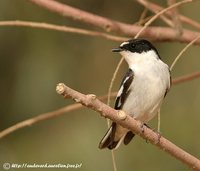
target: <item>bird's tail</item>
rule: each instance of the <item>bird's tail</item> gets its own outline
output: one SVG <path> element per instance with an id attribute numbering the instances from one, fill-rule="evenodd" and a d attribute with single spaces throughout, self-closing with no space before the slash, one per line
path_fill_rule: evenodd
<path id="1" fill-rule="evenodd" d="M 102 139 L 99 144 L 99 148 L 102 149 L 107 148 L 112 150 L 113 149 L 117 149 L 123 140 L 124 140 L 124 144 L 127 145 L 131 140 L 134 136 L 134 134 L 130 131 L 129 131 L 126 129 L 118 125 L 114 122 L 113 122 L 111 126 L 106 133 Z"/>

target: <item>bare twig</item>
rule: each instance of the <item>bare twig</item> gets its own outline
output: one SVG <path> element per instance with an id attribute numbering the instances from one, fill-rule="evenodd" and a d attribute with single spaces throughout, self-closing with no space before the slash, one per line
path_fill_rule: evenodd
<path id="1" fill-rule="evenodd" d="M 181 83 L 190 81 L 200 77 L 200 71 L 196 72 L 194 72 L 194 73 L 182 76 L 172 80 L 172 84 L 175 85 Z"/>
<path id="2" fill-rule="evenodd" d="M 147 140 L 152 144 L 158 147 L 162 150 L 168 153 L 172 156 L 181 161 L 186 165 L 194 170 L 200 170 L 200 160 L 199 160 L 190 154 L 180 148 L 165 138 L 163 137 L 159 138 L 159 142 L 158 139 L 158 134 L 153 131 L 145 126 L 144 127 L 144 131 L 141 131 L 141 125 L 142 123 L 134 119 L 128 115 L 123 116 L 119 115 L 119 111 L 116 110 L 108 106 L 97 99 L 96 96 L 92 95 L 85 95 L 72 89 L 68 87 L 62 83 L 58 84 L 56 89 L 58 94 L 62 95 L 63 96 L 69 96 L 74 100 L 89 108 L 98 112 L 103 116 L 110 119 L 124 127 L 134 132 L 134 133 Z"/>
<path id="3" fill-rule="evenodd" d="M 10 127 L 0 132 L 0 139 L 6 136 L 7 135 L 11 134 L 11 133 L 16 131 L 19 129 L 32 125 L 41 121 L 44 121 L 50 119 L 54 117 L 60 116 L 68 112 L 70 112 L 82 108 L 82 105 L 78 104 L 74 104 L 67 106 L 51 112 L 44 113 L 32 118 L 16 123 L 18 124 L 13 125 Z M 198 72 L 197 72 L 179 77 L 172 80 L 172 84 L 175 85 L 185 82 L 187 82 L 196 79 L 200 77 L 200 71 Z M 106 100 L 108 97 L 108 95 L 103 95 L 105 96 L 100 96 L 99 99 L 104 100 Z M 117 94 L 117 92 L 112 92 L 110 96 L 110 97 L 115 98 Z"/>
<path id="4" fill-rule="evenodd" d="M 112 89 L 116 76 L 121 65 L 124 60 L 124 58 L 122 57 L 117 66 L 114 72 L 109 86 L 108 93 L 107 105 L 110 105 L 110 97 L 112 90 Z"/>
<path id="5" fill-rule="evenodd" d="M 185 46 L 186 47 L 182 49 L 182 50 L 175 59 L 172 64 L 170 68 L 170 70 L 172 70 L 177 62 L 185 51 L 193 44 L 200 38 L 200 35 L 198 36 L 188 44 Z"/>
<path id="6" fill-rule="evenodd" d="M 134 23 L 134 25 L 140 25 L 140 26 L 147 22 L 151 17 L 152 19 L 152 16 L 149 16 L 145 18 Z"/>
<path id="7" fill-rule="evenodd" d="M 72 104 L 74 105 L 70 105 L 59 109 L 54 111 L 45 113 L 29 119 L 25 120 L 14 125 L 0 132 L 0 138 L 4 137 L 9 134 L 15 131 L 25 127 L 30 126 L 41 121 L 46 120 L 51 118 L 56 117 L 63 114 L 63 113 L 78 109 L 82 107 L 82 105 L 80 104 Z"/>
<path id="8" fill-rule="evenodd" d="M 142 27 L 130 24 L 126 24 L 121 22 L 116 21 L 103 17 L 75 8 L 65 4 L 63 4 L 53 0 L 44 1 L 40 0 L 28 0 L 31 2 L 49 10 L 53 12 L 55 12 L 63 16 L 74 19 L 74 20 L 92 25 L 103 29 L 107 31 L 111 31 L 117 33 L 122 34 L 126 36 L 131 37 L 135 36 Z M 195 38 L 198 33 L 184 29 L 183 28 L 183 33 L 181 37 L 177 37 L 173 29 L 166 27 L 149 27 L 143 32 L 141 36 L 151 39 L 153 41 L 172 41 L 185 42 L 185 43 L 189 42 Z M 197 41 L 196 44 L 200 44 L 200 41 Z"/>
<path id="9" fill-rule="evenodd" d="M 159 108 L 158 113 L 158 120 L 157 127 L 157 131 L 160 132 L 161 118 L 161 112 Z"/>
<path id="10" fill-rule="evenodd" d="M 34 124 L 42 121 L 45 120 L 61 115 L 66 112 L 67 112 L 77 109 L 81 108 L 81 104 L 72 104 L 74 105 L 67 106 L 54 111 L 45 113 L 29 119 L 25 120 L 14 125 L 0 132 L 0 138 L 2 138 L 11 133 L 17 130 L 25 127 L 30 126 Z"/>
<path id="11" fill-rule="evenodd" d="M 19 122 L 16 124 L 0 132 L 0 139 L 13 132 L 22 128 L 33 125 L 33 124 L 46 120 L 62 115 L 65 113 L 80 109 L 83 106 L 80 104 L 75 104 L 71 105 L 61 108 L 57 110 L 41 114 L 35 117 Z M 99 99 L 103 100 L 107 99 L 107 95 L 106 95 L 99 97 Z M 111 93 L 111 97 L 115 97 L 116 95 L 115 91 L 114 93 Z"/>
<path id="12" fill-rule="evenodd" d="M 193 1 L 191 0 L 184 0 L 180 2 L 178 2 L 172 5 L 167 8 L 166 8 L 159 12 L 155 15 L 146 23 L 145 23 L 144 27 L 142 27 L 140 31 L 136 34 L 135 38 L 139 37 L 139 34 L 140 36 L 142 32 L 154 21 L 161 15 L 170 10 L 185 3 L 188 3 Z"/>
<path id="13" fill-rule="evenodd" d="M 110 40 L 117 41 L 123 41 L 129 39 L 125 37 L 123 37 L 115 36 L 101 32 L 87 30 L 85 29 L 81 29 L 72 27 L 62 26 L 46 23 L 42 23 L 27 21 L 0 21 L 0 26 L 11 26 L 26 27 L 39 28 L 53 30 L 65 32 L 87 35 L 88 36 L 96 36 L 105 38 Z"/>
<path id="14" fill-rule="evenodd" d="M 144 20 L 146 17 L 148 11 L 149 10 L 145 7 L 143 11 L 140 16 L 139 21 L 138 20 L 137 25 L 142 25 Z"/>
<path id="15" fill-rule="evenodd" d="M 117 171 L 117 168 L 115 155 L 114 150 L 111 150 L 112 159 L 113 167 L 114 171 Z"/>
<path id="16" fill-rule="evenodd" d="M 149 16 L 145 18 L 143 17 L 144 13 L 143 15 L 144 11 L 140 17 L 139 21 L 138 21 L 133 24 L 138 25 L 142 26 L 140 25 L 142 25 L 152 18 L 152 16 Z M 171 20 L 166 17 L 167 16 L 162 15 L 160 16 L 159 16 L 165 23 L 171 27 L 174 27 L 174 25 Z M 146 7 L 145 9 L 147 9 Z"/>
<path id="17" fill-rule="evenodd" d="M 163 21 L 171 27 L 174 27 L 174 25 L 172 21 L 167 17 L 164 15 L 160 15 L 162 16 L 159 16 Z"/>
<path id="18" fill-rule="evenodd" d="M 149 9 L 151 11 L 155 13 L 156 13 L 164 9 L 164 8 L 154 3 L 144 0 L 137 0 L 137 2 Z M 190 25 L 198 29 L 200 29 L 200 23 L 189 18 L 179 14 L 180 19 L 181 21 Z M 166 14 L 167 15 L 171 17 L 173 17 L 173 13 L 172 15 L 171 11 L 167 11 Z"/>
<path id="19" fill-rule="evenodd" d="M 141 15 L 139 21 L 134 24 L 139 25 L 140 25 L 140 26 L 147 22 L 148 20 L 152 18 L 152 16 L 146 17 L 145 19 L 146 14 L 148 10 L 147 9 L 149 8 L 145 7 L 144 10 Z M 165 23 L 171 27 L 174 27 L 174 25 L 171 20 L 166 17 L 167 16 L 161 15 L 158 17 L 161 18 Z"/>

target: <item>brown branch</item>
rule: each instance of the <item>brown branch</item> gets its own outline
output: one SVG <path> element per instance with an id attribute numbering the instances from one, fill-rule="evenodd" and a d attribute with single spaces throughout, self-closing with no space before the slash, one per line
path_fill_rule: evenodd
<path id="1" fill-rule="evenodd" d="M 182 76 L 172 80 L 172 84 L 174 85 L 185 82 L 193 80 L 200 77 L 200 71 L 190 74 Z"/>
<path id="2" fill-rule="evenodd" d="M 170 67 L 170 70 L 171 72 L 177 62 L 185 51 L 191 46 L 196 42 L 194 41 L 198 41 L 196 40 L 200 39 L 200 35 L 198 36 L 184 47 L 179 53 L 176 57 L 172 63 Z"/>
<path id="3" fill-rule="evenodd" d="M 11 133 L 15 131 L 25 127 L 30 126 L 41 121 L 53 118 L 54 117 L 56 117 L 65 113 L 66 112 L 70 112 L 70 111 L 78 109 L 82 107 L 82 105 L 80 104 L 72 104 L 74 105 L 70 105 L 59 109 L 54 111 L 45 113 L 37 116 L 20 122 L 0 132 L 0 138 L 2 138 Z"/>
<path id="4" fill-rule="evenodd" d="M 82 108 L 83 106 L 79 104 L 74 104 L 67 106 L 54 111 L 49 112 L 41 114 L 35 117 L 19 122 L 18 123 L 11 126 L 5 129 L 0 132 L 0 139 L 20 129 L 25 127 L 30 126 L 41 121 L 47 120 L 55 117 L 60 116 L 68 112 L 69 112 Z M 196 79 L 200 77 L 200 71 L 194 73 L 179 77 L 172 80 L 172 84 L 174 85 L 189 81 Z M 105 100 L 106 100 L 108 96 L 107 94 L 103 96 L 98 97 L 100 98 L 98 99 Z M 115 98 L 117 94 L 117 92 L 112 92 L 110 96 L 110 97 Z"/>
<path id="5" fill-rule="evenodd" d="M 154 3 L 144 0 L 137 0 L 137 2 L 149 9 L 151 11 L 155 13 L 156 13 L 164 9 L 164 8 Z M 189 18 L 179 14 L 180 19 L 181 21 L 190 25 L 198 29 L 200 29 L 200 23 Z M 167 15 L 171 17 L 173 17 L 173 15 L 171 11 L 167 11 L 166 14 Z"/>
<path id="6" fill-rule="evenodd" d="M 60 3 L 53 0 L 29 0 L 29 1 L 49 10 L 53 12 L 55 12 L 65 17 L 71 18 L 77 21 L 89 24 L 103 29 L 107 31 L 111 31 L 120 34 L 122 34 L 129 37 L 130 35 L 131 37 L 135 36 L 142 27 L 130 24 L 127 24 L 109 19 L 78 9 L 65 4 Z M 177 38 L 176 34 L 173 29 L 166 27 L 149 27 L 143 32 L 141 36 L 151 39 L 153 41 L 174 41 L 185 42 L 185 43 L 189 42 L 194 39 L 197 35 L 199 33 L 183 29 L 183 33 L 182 36 Z M 195 43 L 200 45 L 200 40 Z"/>
<path id="7" fill-rule="evenodd" d="M 183 4 L 190 2 L 192 2 L 192 0 L 185 0 L 178 2 L 162 10 L 156 14 L 146 23 L 145 23 L 144 27 L 142 27 L 140 31 L 136 34 L 135 38 L 139 37 L 140 34 L 154 21 L 160 16 L 170 10 Z"/>
<path id="8" fill-rule="evenodd" d="M 115 36 L 107 34 L 102 32 L 92 31 L 89 30 L 76 28 L 72 27 L 62 26 L 46 23 L 42 23 L 26 21 L 0 21 L 0 26 L 16 26 L 20 27 L 21 26 L 26 27 L 39 28 L 53 30 L 65 32 L 74 33 L 83 34 L 81 35 L 95 36 L 102 37 L 110 40 L 119 41 L 123 41 L 129 39 L 125 37 L 123 37 Z"/>
<path id="9" fill-rule="evenodd" d="M 61 83 L 56 86 L 57 93 L 65 97 L 65 96 L 69 96 L 70 97 L 75 101 L 89 108 L 98 112 L 104 117 L 108 118 L 126 128 L 134 132 L 134 133 L 147 140 L 152 144 L 158 147 L 162 150 L 168 153 L 172 156 L 181 161 L 186 165 L 193 169 L 194 170 L 200 170 L 200 160 L 183 150 L 168 140 L 166 138 L 162 137 L 158 140 L 158 134 L 153 131 L 145 126 L 144 127 L 144 131 L 141 131 L 141 127 L 142 123 L 125 114 L 125 112 L 116 110 L 98 100 L 95 95 L 85 95 L 74 90 L 68 87 L 62 83 Z"/>

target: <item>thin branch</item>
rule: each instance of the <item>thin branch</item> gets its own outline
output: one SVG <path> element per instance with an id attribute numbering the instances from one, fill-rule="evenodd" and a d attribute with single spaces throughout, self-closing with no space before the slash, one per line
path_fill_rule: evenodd
<path id="1" fill-rule="evenodd" d="M 105 38 L 110 40 L 117 41 L 123 41 L 129 39 L 125 37 L 123 37 L 115 36 L 101 32 L 87 30 L 85 29 L 81 29 L 72 27 L 62 26 L 46 23 L 42 23 L 27 21 L 0 21 L 0 26 L 11 26 L 26 27 L 39 28 L 53 30 L 65 32 L 80 34 L 90 36 L 96 36 Z"/>
<path id="2" fill-rule="evenodd" d="M 0 139 L 13 132 L 22 128 L 33 125 L 33 124 L 46 120 L 62 115 L 65 113 L 80 109 L 83 106 L 80 104 L 74 104 L 67 106 L 54 111 L 49 112 L 41 114 L 35 117 L 19 122 L 4 130 L 0 132 Z M 105 100 L 107 99 L 107 95 L 103 95 L 105 96 L 102 96 L 98 99 Z M 112 98 L 113 97 L 116 97 L 116 93 L 111 93 Z"/>
<path id="3" fill-rule="evenodd" d="M 200 70 L 199 72 L 195 72 L 191 74 L 185 75 L 172 80 L 172 84 L 175 85 L 181 83 L 187 82 L 198 78 L 200 77 Z"/>
<path id="4" fill-rule="evenodd" d="M 80 104 L 72 104 L 74 105 L 70 105 L 59 109 L 54 111 L 45 113 L 37 116 L 20 122 L 0 132 L 0 138 L 2 138 L 11 133 L 22 128 L 33 125 L 34 124 L 40 122 L 44 120 L 50 119 L 54 117 L 56 117 L 65 113 L 66 112 L 68 112 L 79 109 L 83 106 Z"/>
<path id="5" fill-rule="evenodd" d="M 156 13 L 164 9 L 164 8 L 154 3 L 144 0 L 137 0 L 137 2 L 149 9 L 151 11 L 155 13 Z M 180 19 L 181 21 L 190 25 L 198 29 L 200 29 L 200 23 L 189 18 L 179 14 Z M 167 11 L 166 14 L 167 15 L 171 17 L 173 17 L 173 15 L 171 11 Z"/>
<path id="6" fill-rule="evenodd" d="M 167 17 L 164 15 L 160 15 L 162 16 L 159 16 L 163 21 L 171 27 L 174 27 L 174 25 L 172 21 Z"/>
<path id="7" fill-rule="evenodd" d="M 140 21 L 140 20 L 134 23 L 134 25 L 138 25 L 141 26 L 145 24 L 143 23 L 145 23 L 151 18 L 153 17 L 151 16 L 149 16 L 145 18 Z"/>
<path id="8" fill-rule="evenodd" d="M 135 36 L 142 27 L 130 24 L 126 24 L 121 22 L 116 21 L 103 17 L 84 11 L 70 6 L 65 4 L 63 4 L 53 0 L 44 1 L 42 0 L 28 0 L 31 2 L 49 10 L 53 12 L 55 12 L 65 17 L 71 18 L 77 21 L 95 26 L 103 29 L 107 31 L 122 34 L 126 36 L 131 37 Z M 172 41 L 185 42 L 185 43 L 189 42 L 195 38 L 198 33 L 196 32 L 190 31 L 186 29 L 183 29 L 183 33 L 182 36 L 177 38 L 176 34 L 173 29 L 166 27 L 149 27 L 143 32 L 141 36 L 151 39 L 153 41 Z M 200 45 L 200 40 L 195 43 Z"/>
<path id="9" fill-rule="evenodd" d="M 143 22 L 147 15 L 148 9 L 145 7 L 143 10 L 143 11 L 140 16 L 139 18 L 139 22 L 138 20 L 137 25 L 141 25 L 139 26 L 143 25 Z"/>
<path id="10" fill-rule="evenodd" d="M 114 150 L 111 150 L 111 153 L 113 166 L 114 171 L 117 171 L 116 159 L 115 158 Z"/>
<path id="11" fill-rule="evenodd" d="M 140 36 L 142 32 L 154 21 L 161 15 L 170 10 L 183 4 L 188 3 L 193 1 L 191 0 L 184 0 L 180 2 L 178 2 L 172 5 L 167 8 L 166 8 L 159 12 L 155 15 L 146 23 L 145 23 L 144 27 L 142 27 L 140 31 L 136 34 L 135 38 L 139 37 L 139 34 Z"/>
<path id="12" fill-rule="evenodd" d="M 145 18 L 143 15 L 144 15 L 144 11 L 146 10 L 144 10 L 141 16 L 140 17 L 139 21 L 134 23 L 136 25 L 140 25 L 141 26 L 145 23 L 150 19 L 153 17 L 151 16 L 149 16 Z M 167 16 L 162 15 L 160 16 L 159 16 L 165 23 L 171 27 L 174 27 L 174 25 L 171 20 L 166 17 Z M 144 8 L 146 9 L 148 8 Z"/>
<path id="13" fill-rule="evenodd" d="M 172 64 L 170 68 L 170 70 L 172 70 L 177 62 L 185 51 L 192 45 L 200 38 L 200 35 L 197 37 L 184 47 L 182 50 L 175 59 Z"/>
<path id="14" fill-rule="evenodd" d="M 159 132 L 160 132 L 161 118 L 161 113 L 160 108 L 159 108 L 157 116 L 158 116 L 157 130 Z"/>
<path id="15" fill-rule="evenodd" d="M 101 114 L 101 116 L 108 118 L 126 128 L 127 128 L 133 132 L 146 140 L 147 140 L 152 144 L 158 147 L 162 150 L 166 152 L 194 170 L 200 170 L 200 160 L 185 151 L 174 144 L 168 140 L 166 138 L 162 137 L 158 139 L 158 134 L 156 133 L 152 130 L 145 126 L 144 127 L 144 131 L 141 131 L 141 127 L 142 123 L 141 122 L 136 120 L 130 116 L 128 115 L 123 111 L 118 111 L 110 107 L 97 99 L 95 95 L 85 95 L 72 89 L 68 87 L 62 83 L 61 83 L 57 85 L 56 89 L 57 93 L 63 96 L 68 96 L 72 98 L 75 102 L 78 102 L 87 107 Z"/>
<path id="16" fill-rule="evenodd" d="M 113 85 L 117 74 L 121 65 L 122 65 L 122 63 L 124 60 L 124 58 L 122 57 L 119 62 L 114 72 L 111 80 L 110 83 L 108 91 L 108 94 L 107 105 L 110 105 L 110 98 L 112 90 Z"/>

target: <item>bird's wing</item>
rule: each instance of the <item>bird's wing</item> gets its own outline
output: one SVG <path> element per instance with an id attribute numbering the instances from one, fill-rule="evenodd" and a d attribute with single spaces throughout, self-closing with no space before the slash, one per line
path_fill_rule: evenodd
<path id="1" fill-rule="evenodd" d="M 165 98 L 171 87 L 172 83 L 172 81 L 170 69 L 169 70 L 169 83 L 167 87 L 165 92 L 164 97 Z"/>
<path id="2" fill-rule="evenodd" d="M 101 149 L 106 147 L 110 149 L 115 149 L 119 146 L 127 132 L 127 130 L 121 126 L 117 124 L 115 123 L 117 122 L 113 122 L 111 126 L 101 141 L 99 145 L 100 150 Z M 115 104 L 115 109 L 119 110 L 120 109 L 121 109 L 129 93 L 129 88 L 133 80 L 134 76 L 133 70 L 129 69 L 123 79 L 119 89 Z M 127 145 L 130 141 L 134 136 L 134 135 L 131 131 L 126 137 L 125 141 L 123 142 Z"/>
<path id="3" fill-rule="evenodd" d="M 124 103 L 126 99 L 129 94 L 129 88 L 134 78 L 134 72 L 130 69 L 129 69 L 123 79 L 121 83 L 120 88 L 118 92 L 117 97 L 115 103 L 115 109 L 119 110 L 120 109 L 122 108 Z"/>

